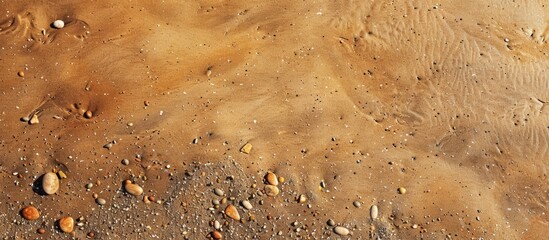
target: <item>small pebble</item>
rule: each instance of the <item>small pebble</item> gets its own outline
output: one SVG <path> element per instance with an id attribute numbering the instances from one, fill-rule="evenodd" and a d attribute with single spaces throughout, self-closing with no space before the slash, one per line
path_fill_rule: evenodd
<path id="1" fill-rule="evenodd" d="M 71 217 L 64 217 L 59 220 L 59 226 L 62 231 L 66 233 L 70 233 L 73 232 L 74 228 L 74 219 Z"/>
<path id="2" fill-rule="evenodd" d="M 222 234 L 218 231 L 213 231 L 211 234 L 212 238 L 217 239 L 222 239 Z"/>
<path id="3" fill-rule="evenodd" d="M 398 189 L 398 193 L 403 194 L 405 194 L 407 190 L 403 187 L 399 187 Z"/>
<path id="4" fill-rule="evenodd" d="M 54 28 L 61 29 L 65 26 L 65 25 L 64 21 L 60 20 L 55 20 L 52 24 Z"/>
<path id="5" fill-rule="evenodd" d="M 129 165 L 130 161 L 127 159 L 123 159 L 122 162 L 123 165 Z"/>
<path id="6" fill-rule="evenodd" d="M 93 117 L 93 113 L 92 112 L 88 110 L 88 111 L 85 112 L 84 117 L 88 119 L 92 118 Z"/>
<path id="7" fill-rule="evenodd" d="M 329 219 L 327 222 L 327 225 L 330 226 L 334 226 L 335 225 L 335 221 L 333 219 Z"/>
<path id="8" fill-rule="evenodd" d="M 126 180 L 125 182 L 125 186 L 124 186 L 126 191 L 132 195 L 137 196 L 141 195 L 143 193 L 143 189 L 138 185 L 137 184 L 133 184 L 130 180 Z"/>
<path id="9" fill-rule="evenodd" d="M 101 205 L 105 205 L 106 204 L 106 200 L 102 198 L 97 198 L 96 201 L 97 204 Z"/>
<path id="10" fill-rule="evenodd" d="M 268 172 L 265 177 L 268 183 L 271 185 L 277 186 L 279 184 L 276 174 L 275 174 L 272 172 Z"/>
<path id="11" fill-rule="evenodd" d="M 349 234 L 349 230 L 347 228 L 339 226 L 338 226 L 334 228 L 334 232 L 339 235 L 342 236 L 347 236 Z"/>
<path id="12" fill-rule="evenodd" d="M 39 123 L 39 120 L 37 115 L 35 114 L 34 114 L 29 121 L 29 124 L 34 125 Z"/>
<path id="13" fill-rule="evenodd" d="M 280 192 L 279 188 L 275 186 L 271 185 L 266 185 L 264 189 L 265 189 L 265 193 L 269 196 L 273 197 L 278 195 Z"/>
<path id="14" fill-rule="evenodd" d="M 95 233 L 94 232 L 90 232 L 86 235 L 90 238 L 94 238 L 95 237 Z"/>
<path id="15" fill-rule="evenodd" d="M 22 71 L 20 71 L 16 74 L 20 77 L 24 77 L 25 73 Z"/>
<path id="16" fill-rule="evenodd" d="M 214 192 L 215 194 L 219 196 L 223 196 L 224 195 L 224 191 L 220 189 L 216 188 L 215 187 Z"/>
<path id="17" fill-rule="evenodd" d="M 221 228 L 221 225 L 219 221 L 215 220 L 214 223 L 214 227 L 217 231 L 218 230 Z"/>
<path id="18" fill-rule="evenodd" d="M 235 206 L 231 204 L 230 204 L 226 207 L 225 212 L 225 214 L 231 218 L 237 221 L 239 221 L 241 218 Z"/>
<path id="19" fill-rule="evenodd" d="M 372 205 L 370 211 L 370 215 L 372 220 L 374 220 L 378 218 L 378 209 L 377 205 Z"/>
<path id="20" fill-rule="evenodd" d="M 248 143 L 247 143 L 239 150 L 243 153 L 248 154 L 251 152 L 252 148 L 252 144 Z"/>
<path id="21" fill-rule="evenodd" d="M 60 179 L 66 179 L 67 177 L 67 175 L 61 170 L 60 169 L 57 173 Z"/>
<path id="22" fill-rule="evenodd" d="M 85 189 L 91 189 L 93 187 L 93 183 L 89 183 L 88 184 L 87 183 L 85 187 L 87 188 Z"/>
<path id="23" fill-rule="evenodd" d="M 357 201 L 354 201 L 353 204 L 356 208 L 360 208 L 361 206 L 361 202 Z"/>
<path id="24" fill-rule="evenodd" d="M 307 200 L 307 196 L 304 194 L 300 194 L 300 196 L 298 198 L 298 202 L 301 203 L 305 203 Z"/>
<path id="25" fill-rule="evenodd" d="M 42 180 L 42 188 L 45 193 L 49 195 L 53 194 L 57 192 L 59 188 L 59 180 L 58 176 L 54 173 L 53 172 L 49 172 L 45 174 L 44 173 Z"/>
<path id="26" fill-rule="evenodd" d="M 44 228 L 40 228 L 36 231 L 40 234 L 44 234 L 46 232 Z"/>
<path id="27" fill-rule="evenodd" d="M 21 116 L 20 121 L 24 122 L 27 122 L 27 124 L 30 120 L 30 118 L 25 116 L 26 117 L 22 117 Z"/>
<path id="28" fill-rule="evenodd" d="M 109 150 L 113 147 L 113 143 L 108 143 L 103 146 L 103 147 Z"/>
<path id="29" fill-rule="evenodd" d="M 21 214 L 23 218 L 30 221 L 38 219 L 40 217 L 40 213 L 39 213 L 38 209 L 32 206 L 28 206 L 23 209 L 22 208 Z"/>
<path id="30" fill-rule="evenodd" d="M 251 210 L 253 207 L 249 201 L 247 200 L 243 200 L 241 203 L 243 207 L 247 209 L 247 210 Z"/>

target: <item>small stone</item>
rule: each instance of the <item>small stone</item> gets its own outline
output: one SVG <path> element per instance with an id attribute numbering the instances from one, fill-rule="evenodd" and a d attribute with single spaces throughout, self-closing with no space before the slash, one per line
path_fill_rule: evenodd
<path id="1" fill-rule="evenodd" d="M 275 186 L 271 185 L 266 185 L 264 189 L 265 189 L 265 193 L 269 196 L 273 197 L 278 195 L 280 192 L 279 188 Z"/>
<path id="2" fill-rule="evenodd" d="M 361 202 L 357 201 L 354 201 L 353 204 L 356 208 L 360 208 L 361 206 Z"/>
<path id="3" fill-rule="evenodd" d="M 108 143 L 104 145 L 103 148 L 105 148 L 109 150 L 113 147 L 113 143 Z"/>
<path id="4" fill-rule="evenodd" d="M 44 234 L 46 232 L 44 228 L 40 228 L 36 231 L 40 234 Z"/>
<path id="5" fill-rule="evenodd" d="M 54 173 L 53 172 L 49 172 L 49 173 L 44 174 L 42 180 L 42 188 L 45 193 L 49 195 L 53 194 L 57 192 L 59 188 L 59 180 L 58 176 Z"/>
<path id="6" fill-rule="evenodd" d="M 300 194 L 300 196 L 298 198 L 298 202 L 301 203 L 305 203 L 307 200 L 307 196 L 304 194 Z"/>
<path id="7" fill-rule="evenodd" d="M 16 74 L 20 77 L 24 77 L 25 73 L 22 71 L 20 71 Z"/>
<path id="8" fill-rule="evenodd" d="M 413 229 L 417 229 L 418 227 L 418 225 L 417 224 L 413 224 L 412 227 Z"/>
<path id="9" fill-rule="evenodd" d="M 52 24 L 53 27 L 58 29 L 62 29 L 65 25 L 64 21 L 60 20 L 55 20 Z"/>
<path id="10" fill-rule="evenodd" d="M 151 203 L 151 201 L 150 201 L 148 196 L 146 194 L 143 198 L 143 202 L 147 204 Z"/>
<path id="11" fill-rule="evenodd" d="M 338 226 L 334 228 L 334 232 L 339 235 L 342 236 L 346 236 L 350 233 L 348 229 L 344 227 Z"/>
<path id="12" fill-rule="evenodd" d="M 88 110 L 88 111 L 85 112 L 84 115 L 85 118 L 89 119 L 93 117 L 93 113 L 92 112 Z"/>
<path id="13" fill-rule="evenodd" d="M 39 123 L 39 120 L 37 115 L 35 114 L 34 114 L 29 121 L 29 124 L 34 125 Z"/>
<path id="14" fill-rule="evenodd" d="M 38 219 L 40 217 L 40 213 L 39 213 L 38 209 L 32 206 L 28 206 L 24 208 L 23 208 L 21 212 L 22 217 L 25 219 L 30 221 Z"/>
<path id="15" fill-rule="evenodd" d="M 335 225 L 335 221 L 333 219 L 329 219 L 327 222 L 327 225 L 330 226 L 334 226 Z"/>
<path id="16" fill-rule="evenodd" d="M 70 233 L 73 232 L 74 228 L 74 219 L 71 217 L 64 217 L 59 220 L 59 226 L 62 231 L 66 233 Z"/>
<path id="17" fill-rule="evenodd" d="M 218 231 L 213 231 L 211 234 L 212 238 L 217 239 L 222 239 L 222 234 Z"/>
<path id="18" fill-rule="evenodd" d="M 20 121 L 25 122 L 27 122 L 27 124 L 30 120 L 30 118 L 26 116 L 25 117 L 21 117 L 20 120 Z"/>
<path id="19" fill-rule="evenodd" d="M 91 189 L 93 187 L 93 183 L 89 183 L 88 184 L 87 183 L 85 187 L 87 188 L 85 189 Z"/>
<path id="20" fill-rule="evenodd" d="M 279 184 L 276 174 L 275 174 L 272 172 L 268 172 L 265 177 L 265 178 L 270 185 L 278 186 L 277 185 Z"/>
<path id="21" fill-rule="evenodd" d="M 285 182 L 285 178 L 280 176 L 281 177 L 278 177 L 279 184 L 280 183 L 284 183 Z"/>
<path id="22" fill-rule="evenodd" d="M 143 189 L 138 185 L 137 184 L 133 184 L 130 180 L 126 180 L 125 182 L 125 186 L 124 186 L 126 191 L 132 195 L 137 196 L 141 195 L 143 193 Z"/>
<path id="23" fill-rule="evenodd" d="M 370 216 L 372 220 L 374 220 L 378 218 L 378 209 L 377 205 L 372 205 L 370 209 Z"/>
<path id="24" fill-rule="evenodd" d="M 94 232 L 90 232 L 86 235 L 90 238 L 94 238 L 95 237 L 95 233 Z"/>
<path id="25" fill-rule="evenodd" d="M 218 230 L 221 228 L 221 225 L 219 221 L 215 220 L 214 223 L 214 227 L 217 231 Z"/>
<path id="26" fill-rule="evenodd" d="M 243 207 L 247 209 L 247 210 L 251 210 L 253 207 L 249 201 L 247 200 L 243 200 L 241 203 Z"/>
<path id="27" fill-rule="evenodd" d="M 214 192 L 215 194 L 219 196 L 223 196 L 224 195 L 224 191 L 220 189 L 216 188 L 215 187 Z"/>
<path id="28" fill-rule="evenodd" d="M 97 204 L 101 205 L 105 205 L 106 204 L 106 200 L 102 198 L 97 198 L 96 201 Z"/>
<path id="29" fill-rule="evenodd" d="M 251 152 L 252 148 L 252 144 L 248 143 L 247 143 L 239 150 L 243 153 L 248 154 Z"/>
<path id="30" fill-rule="evenodd" d="M 129 165 L 130 161 L 127 159 L 123 159 L 122 162 L 123 165 Z"/>
<path id="31" fill-rule="evenodd" d="M 399 187 L 398 189 L 398 193 L 403 194 L 405 194 L 407 190 L 403 187 Z"/>
<path id="32" fill-rule="evenodd" d="M 57 173 L 60 179 L 66 179 L 67 177 L 67 175 L 61 170 L 60 169 Z"/>
<path id="33" fill-rule="evenodd" d="M 231 218 L 237 221 L 239 221 L 241 218 L 235 206 L 231 204 L 230 204 L 226 207 L 225 212 L 225 214 Z"/>

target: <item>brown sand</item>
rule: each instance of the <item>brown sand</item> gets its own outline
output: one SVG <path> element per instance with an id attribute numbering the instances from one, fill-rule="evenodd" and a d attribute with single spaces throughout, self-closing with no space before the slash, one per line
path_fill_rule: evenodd
<path id="1" fill-rule="evenodd" d="M 83 239 L 91 231 L 96 239 L 205 239 L 214 229 L 212 221 L 219 220 L 224 239 L 338 239 L 327 219 L 350 230 L 349 239 L 542 239 L 549 225 L 548 204 L 549 110 L 544 106 L 549 99 L 549 6 L 545 0 L 517 1 L 485 0 L 399 1 L 143 1 L 0 1 L 0 114 L 0 185 L 3 196 L 0 201 L 1 235 L 8 239 L 65 238 L 55 221 L 70 215 L 79 223 L 71 235 Z M 39 195 L 40 175 L 61 169 L 66 175 L 55 195 Z M 270 170 L 285 178 L 279 196 L 265 197 L 263 176 Z M 160 202 L 147 204 L 123 190 L 123 182 L 129 178 Z M 42 216 L 36 221 L 25 221 L 18 212 L 27 205 L 37 206 Z M 229 202 L 236 205 L 243 222 L 234 221 L 222 213 Z M 223 189 L 228 201 L 215 206 L 213 188 Z M 372 222 L 368 208 L 375 203 L 379 208 L 379 217 Z M 56 18 L 66 21 L 63 30 L 49 27 Z M 36 114 L 40 122 L 32 125 L 19 120 Z M 240 148 L 249 141 L 253 147 L 250 154 L 240 153 Z M 249 199 L 254 208 L 245 210 L 238 202 Z M 106 200 L 106 205 L 98 206 L 92 194 Z M 307 196 L 305 204 L 295 201 L 301 193 Z M 102 146 L 116 140 L 109 150 Z M 405 194 L 397 193 L 400 186 L 407 190 Z M 86 183 L 95 184 L 87 191 Z"/>

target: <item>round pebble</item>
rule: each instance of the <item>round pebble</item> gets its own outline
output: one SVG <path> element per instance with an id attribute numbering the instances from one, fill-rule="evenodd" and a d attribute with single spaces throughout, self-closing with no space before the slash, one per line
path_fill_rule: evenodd
<path id="1" fill-rule="evenodd" d="M 92 112 L 88 110 L 88 112 L 87 110 L 84 114 L 84 117 L 89 119 L 93 117 L 93 113 Z"/>
<path id="2" fill-rule="evenodd" d="M 361 202 L 357 201 L 354 201 L 353 204 L 356 208 L 360 208 L 361 206 Z"/>
<path id="3" fill-rule="evenodd" d="M 215 220 L 214 223 L 214 228 L 218 230 L 221 228 L 221 225 L 219 221 Z"/>
<path id="4" fill-rule="evenodd" d="M 141 195 L 143 192 L 143 190 L 139 185 L 131 183 L 130 179 L 125 181 L 125 186 L 124 186 L 126 191 L 132 195 L 137 196 Z"/>
<path id="5" fill-rule="evenodd" d="M 277 186 L 279 183 L 278 179 L 277 178 L 276 174 L 275 174 L 272 172 L 268 172 L 265 178 L 266 178 L 267 182 L 271 185 Z"/>
<path id="6" fill-rule="evenodd" d="M 28 206 L 23 209 L 22 208 L 21 214 L 23 218 L 30 221 L 38 219 L 40 217 L 40 213 L 39 213 L 38 209 L 32 206 Z"/>
<path id="7" fill-rule="evenodd" d="M 89 183 L 88 184 L 87 183 L 85 187 L 87 188 L 85 189 L 91 189 L 93 187 L 93 183 Z"/>
<path id="8" fill-rule="evenodd" d="M 53 27 L 54 27 L 58 29 L 62 29 L 65 25 L 64 21 L 60 20 L 56 20 L 52 23 Z"/>
<path id="9" fill-rule="evenodd" d="M 405 194 L 407 190 L 403 187 L 399 187 L 398 189 L 398 193 L 403 194 Z"/>
<path id="10" fill-rule="evenodd" d="M 280 192 L 279 188 L 275 186 L 271 185 L 266 185 L 264 189 L 265 189 L 265 193 L 269 196 L 273 197 L 278 195 Z"/>
<path id="11" fill-rule="evenodd" d="M 225 214 L 231 218 L 237 221 L 239 221 L 241 218 L 235 206 L 231 204 L 230 204 L 226 207 L 225 212 Z"/>
<path id="12" fill-rule="evenodd" d="M 350 233 L 348 229 L 344 227 L 338 226 L 334 228 L 334 232 L 339 235 L 342 236 L 346 236 Z"/>
<path id="13" fill-rule="evenodd" d="M 44 228 L 40 228 L 36 231 L 40 234 L 44 234 L 46 232 Z"/>
<path id="14" fill-rule="evenodd" d="M 123 165 L 129 165 L 130 161 L 127 159 L 123 159 L 122 162 Z"/>
<path id="15" fill-rule="evenodd" d="M 49 173 L 44 174 L 42 180 L 42 188 L 45 193 L 49 195 L 53 194 L 57 192 L 59 188 L 59 179 L 57 175 L 56 174 L 52 172 L 47 172 Z"/>
<path id="16" fill-rule="evenodd" d="M 222 234 L 218 231 L 213 231 L 211 234 L 212 238 L 217 239 L 222 239 Z"/>
<path id="17" fill-rule="evenodd" d="M 329 219 L 327 222 L 327 225 L 330 226 L 334 226 L 335 225 L 335 221 L 333 219 Z"/>
<path id="18" fill-rule="evenodd" d="M 24 77 L 25 73 L 23 71 L 19 71 L 18 74 L 18 76 L 23 77 Z"/>
<path id="19" fill-rule="evenodd" d="M 105 205 L 106 204 L 106 200 L 102 198 L 97 198 L 96 201 L 97 204 L 101 205 Z"/>
<path id="20" fill-rule="evenodd" d="M 301 203 L 305 203 L 307 200 L 307 196 L 305 194 L 301 194 L 298 198 L 298 202 Z"/>
<path id="21" fill-rule="evenodd" d="M 216 188 L 215 187 L 214 192 L 215 194 L 219 196 L 223 196 L 224 195 L 224 191 L 220 189 Z"/>
<path id="22" fill-rule="evenodd" d="M 74 219 L 71 217 L 64 217 L 59 220 L 59 226 L 62 231 L 66 233 L 71 233 L 74 229 Z"/>
<path id="23" fill-rule="evenodd" d="M 378 218 L 378 209 L 377 205 L 372 205 L 370 211 L 370 215 L 372 220 L 374 220 Z"/>
<path id="24" fill-rule="evenodd" d="M 249 201 L 247 200 L 243 200 L 242 202 L 242 206 L 247 209 L 250 210 L 253 208 L 253 207 Z"/>

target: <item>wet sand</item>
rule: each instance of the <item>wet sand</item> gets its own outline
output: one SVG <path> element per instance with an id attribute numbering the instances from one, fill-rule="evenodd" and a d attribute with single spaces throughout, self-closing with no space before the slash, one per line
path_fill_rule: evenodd
<path id="1" fill-rule="evenodd" d="M 7 239 L 56 239 L 70 237 L 104 239 L 204 239 L 219 234 L 228 239 L 542 239 L 549 224 L 547 175 L 549 150 L 549 111 L 545 105 L 549 98 L 549 5 L 544 1 L 353 1 L 92 1 L 5 1 L 0 1 L 0 148 L 0 186 L 4 196 L 0 199 L 1 235 Z M 43 192 L 41 175 L 54 171 L 59 177 L 59 190 L 49 196 Z M 22 209 L 31 204 L 41 212 L 37 220 L 24 220 Z M 69 216 L 75 220 L 74 230 L 66 234 L 59 226 L 59 219 Z M 272 184 L 264 179 L 269 171 L 284 179 L 275 186 L 280 192 L 273 197 Z M 133 195 L 124 187 L 126 179 L 141 187 L 144 193 Z M 235 206 L 241 220 L 235 220 L 225 211 L 229 205 Z M 335 226 L 343 227 L 350 232 L 345 236 L 336 234 Z M 66 24 L 60 30 L 51 25 L 57 18 Z M 377 206 L 378 216 L 372 219 L 371 207 Z M 252 150 L 242 149 L 248 142 Z"/>

